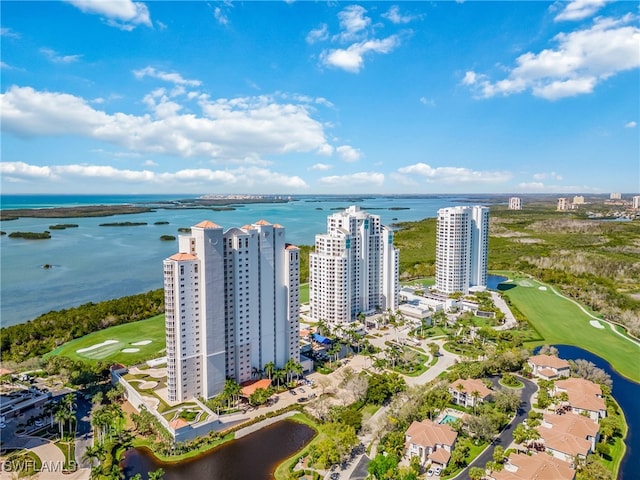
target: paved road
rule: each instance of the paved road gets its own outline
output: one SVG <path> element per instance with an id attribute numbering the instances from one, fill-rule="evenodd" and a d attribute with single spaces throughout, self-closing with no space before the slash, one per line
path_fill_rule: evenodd
<path id="1" fill-rule="evenodd" d="M 515 417 L 503 430 L 487 449 L 486 448 L 465 470 L 455 477 L 458 480 L 470 480 L 468 472 L 471 467 L 477 467 L 484 468 L 487 462 L 493 460 L 493 453 L 496 446 L 501 446 L 506 450 L 513 441 L 513 431 L 518 424 L 523 422 L 527 418 L 528 414 L 532 407 L 532 397 L 538 388 L 535 383 L 522 377 L 516 376 L 517 379 L 524 383 L 524 387 L 521 391 L 521 397 L 522 401 Z"/>

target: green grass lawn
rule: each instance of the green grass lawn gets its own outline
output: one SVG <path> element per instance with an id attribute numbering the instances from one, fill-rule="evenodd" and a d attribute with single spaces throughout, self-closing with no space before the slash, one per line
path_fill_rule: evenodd
<path id="1" fill-rule="evenodd" d="M 127 365 L 134 365 L 148 359 L 164 356 L 165 344 L 165 319 L 163 314 L 147 319 L 112 327 L 92 333 L 66 343 L 47 355 L 56 355 L 89 362 L 94 362 L 102 360 Z M 136 349 L 138 351 L 122 352 L 126 349 Z M 143 345 L 135 343 L 151 341 Z"/>
<path id="2" fill-rule="evenodd" d="M 299 290 L 299 300 L 300 304 L 305 304 L 309 303 L 309 283 L 305 283 L 300 285 Z"/>
<path id="3" fill-rule="evenodd" d="M 402 286 L 403 285 L 413 286 L 417 284 L 420 284 L 426 288 L 430 287 L 435 285 L 435 277 L 426 277 L 424 278 L 420 278 L 414 279 L 410 281 L 406 281 L 400 282 Z"/>
<path id="4" fill-rule="evenodd" d="M 544 342 L 535 342 L 531 345 L 548 344 L 564 344 L 576 346 L 589 351 L 607 360 L 619 373 L 636 382 L 640 382 L 640 370 L 635 359 L 640 358 L 640 346 L 614 333 L 606 323 L 600 322 L 606 328 L 600 329 L 594 327 L 589 323 L 593 319 L 580 310 L 574 303 L 553 293 L 550 287 L 530 278 L 508 274 L 513 281 L 509 284 L 501 284 L 503 291 L 544 338 Z M 539 289 L 544 286 L 546 290 Z"/>

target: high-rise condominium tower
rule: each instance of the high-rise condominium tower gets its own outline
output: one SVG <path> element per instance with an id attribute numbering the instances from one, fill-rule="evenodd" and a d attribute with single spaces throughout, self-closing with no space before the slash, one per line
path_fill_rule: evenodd
<path id="1" fill-rule="evenodd" d="M 458 206 L 438 210 L 437 223 L 436 256 L 436 290 L 446 293 L 460 292 L 468 293 L 470 286 L 486 287 L 487 275 L 489 223 L 489 208 L 480 206 Z"/>
<path id="2" fill-rule="evenodd" d="M 204 221 L 192 227 L 191 234 L 179 236 L 179 253 L 164 260 L 164 276 L 168 385 L 168 396 L 171 401 L 180 401 L 192 397 L 211 398 L 222 391 L 227 377 L 243 382 L 250 379 L 254 368 L 261 370 L 266 363 L 274 362 L 277 367 L 283 367 L 289 359 L 299 360 L 299 248 L 285 243 L 285 228 L 263 221 L 225 231 L 215 223 Z"/>
<path id="3" fill-rule="evenodd" d="M 315 244 L 315 252 L 310 254 L 309 264 L 310 288 L 310 316 L 316 320 L 323 320 L 333 324 L 354 321 L 359 314 L 381 309 L 396 309 L 398 304 L 398 249 L 393 246 L 393 231 L 388 227 L 381 225 L 379 216 L 369 214 L 356 206 L 352 206 L 345 210 L 331 215 L 327 219 L 327 233 L 316 235 Z"/>

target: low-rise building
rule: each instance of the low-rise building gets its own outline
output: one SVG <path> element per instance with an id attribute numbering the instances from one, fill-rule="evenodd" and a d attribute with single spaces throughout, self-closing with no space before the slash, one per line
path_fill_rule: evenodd
<path id="1" fill-rule="evenodd" d="M 447 424 L 438 424 L 426 419 L 420 422 L 414 421 L 405 433 L 407 456 L 410 458 L 415 456 L 419 457 L 421 465 L 425 465 L 429 462 L 445 468 L 449 461 L 458 433 Z"/>
<path id="2" fill-rule="evenodd" d="M 458 379 L 449 386 L 448 390 L 452 396 L 453 402 L 459 405 L 472 408 L 478 403 L 486 401 L 491 397 L 492 392 L 480 379 Z"/>
<path id="3" fill-rule="evenodd" d="M 582 415 L 570 414 L 559 415 L 555 414 L 544 414 L 543 421 L 537 430 L 540 435 L 540 439 L 544 445 L 547 452 L 559 459 L 564 461 L 571 462 L 576 458 L 584 459 L 590 453 L 594 451 L 598 438 L 599 427 L 598 423 L 591 419 Z"/>
<path id="4" fill-rule="evenodd" d="M 546 454 L 540 454 L 528 455 L 520 453 L 511 453 L 504 465 L 504 469 L 500 471 L 494 471 L 487 477 L 493 480 L 540 480 L 544 479 L 563 480 L 575 480 L 575 469 L 568 464 Z"/>
<path id="5" fill-rule="evenodd" d="M 547 380 L 555 379 L 559 377 L 569 377 L 570 373 L 570 368 L 569 363 L 565 360 L 552 355 L 541 354 L 530 357 L 527 361 L 528 365 L 531 367 L 533 376 Z"/>
<path id="6" fill-rule="evenodd" d="M 602 395 L 602 391 L 600 385 L 585 379 L 579 378 L 569 378 L 556 381 L 554 388 L 554 394 L 566 392 L 568 399 L 567 403 L 571 408 L 572 412 L 578 414 L 586 414 L 593 420 L 597 422 L 606 416 L 606 405 Z"/>

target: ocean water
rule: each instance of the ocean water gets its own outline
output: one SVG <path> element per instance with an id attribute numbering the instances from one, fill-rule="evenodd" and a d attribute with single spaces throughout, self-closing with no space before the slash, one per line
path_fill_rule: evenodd
<path id="1" fill-rule="evenodd" d="M 170 209 L 160 208 L 148 213 L 101 217 L 45 219 L 24 217 L 16 220 L 1 222 L 0 229 L 8 234 L 15 231 L 42 232 L 52 224 L 73 223 L 80 227 L 63 230 L 51 230 L 52 239 L 45 240 L 30 240 L 0 237 L 0 324 L 4 326 L 25 322 L 47 312 L 143 292 L 162 287 L 162 260 L 177 252 L 177 241 L 160 241 L 160 235 L 179 235 L 178 228 L 191 226 L 203 220 L 210 220 L 226 228 L 254 223 L 262 219 L 285 226 L 287 242 L 299 245 L 312 245 L 316 234 L 326 232 L 326 217 L 338 208 L 347 208 L 351 203 L 380 216 L 384 224 L 405 221 L 414 221 L 435 216 L 439 208 L 466 203 L 481 203 L 489 198 L 459 196 L 390 196 L 342 198 L 319 196 L 300 196 L 287 203 L 270 203 L 239 206 L 233 211 L 218 212 L 207 209 Z M 49 208 L 62 206 L 153 203 L 195 197 L 187 195 L 143 195 L 139 196 L 107 195 L 0 195 L 1 209 L 28 208 Z M 103 227 L 102 222 L 147 222 L 145 226 L 119 227 Z M 153 225 L 159 221 L 168 221 L 169 225 Z M 51 269 L 41 268 L 45 264 L 53 265 Z M 391 208 L 407 208 L 402 210 L 388 210 Z"/>

